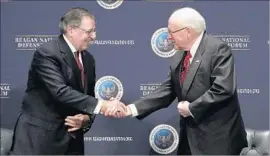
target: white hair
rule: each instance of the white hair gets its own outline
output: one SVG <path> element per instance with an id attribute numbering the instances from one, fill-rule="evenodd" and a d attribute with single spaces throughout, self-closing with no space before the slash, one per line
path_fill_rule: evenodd
<path id="1" fill-rule="evenodd" d="M 181 27 L 187 27 L 193 29 L 195 32 L 200 33 L 206 30 L 206 23 L 204 18 L 199 12 L 192 8 L 186 7 L 185 8 L 181 8 L 175 11 L 171 16 L 172 19 L 179 21 Z"/>

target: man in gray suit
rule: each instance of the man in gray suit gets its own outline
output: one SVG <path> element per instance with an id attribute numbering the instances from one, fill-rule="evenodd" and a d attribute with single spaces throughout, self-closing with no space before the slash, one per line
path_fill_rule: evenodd
<path id="1" fill-rule="evenodd" d="M 246 134 L 244 124 L 242 118 L 237 94 L 236 79 L 234 64 L 234 59 L 229 46 L 221 41 L 210 36 L 205 32 L 206 28 L 205 21 L 201 14 L 191 8 L 181 8 L 173 13 L 169 19 L 168 24 L 168 38 L 173 41 L 175 45 L 175 49 L 179 50 L 173 58 L 168 77 L 161 87 L 148 96 L 129 105 L 127 111 L 124 115 L 136 117 L 142 119 L 151 113 L 160 109 L 168 107 L 176 97 L 179 102 L 177 108 L 180 114 L 180 140 L 178 150 L 178 154 L 190 155 L 238 155 L 243 147 L 247 146 Z M 104 115 L 115 115 L 110 112 Z"/>

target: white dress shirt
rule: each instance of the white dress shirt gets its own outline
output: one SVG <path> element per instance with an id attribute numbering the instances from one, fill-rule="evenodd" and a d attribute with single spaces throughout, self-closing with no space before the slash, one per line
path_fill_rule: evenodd
<path id="1" fill-rule="evenodd" d="M 64 40 L 65 40 L 72 52 L 75 58 L 75 52 L 77 52 L 76 48 L 74 47 L 65 35 L 63 35 Z M 94 111 L 94 114 L 99 114 L 101 107 L 102 102 L 99 100 L 97 105 Z M 82 57 L 81 56 L 81 52 L 79 52 L 79 60 L 83 67 Z"/>
<path id="2" fill-rule="evenodd" d="M 65 40 L 72 52 L 75 58 L 75 52 L 77 52 L 76 48 L 72 45 L 65 35 L 63 35 L 64 40 Z M 79 52 L 79 60 L 83 67 L 82 57 L 81 56 L 81 52 Z"/>

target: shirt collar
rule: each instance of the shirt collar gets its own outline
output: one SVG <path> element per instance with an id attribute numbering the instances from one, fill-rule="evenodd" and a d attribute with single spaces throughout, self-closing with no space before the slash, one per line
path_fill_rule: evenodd
<path id="1" fill-rule="evenodd" d="M 76 48 L 75 48 L 64 34 L 63 33 L 63 37 L 66 42 L 73 53 L 75 54 L 75 52 L 77 52 Z"/>
<path id="2" fill-rule="evenodd" d="M 192 46 L 190 50 L 190 52 L 192 56 L 193 57 L 194 57 L 199 46 L 203 36 L 204 32 L 202 32 L 196 40 Z"/>

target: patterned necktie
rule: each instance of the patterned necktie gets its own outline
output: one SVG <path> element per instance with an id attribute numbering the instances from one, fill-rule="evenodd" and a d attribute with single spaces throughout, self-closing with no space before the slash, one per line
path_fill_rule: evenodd
<path id="1" fill-rule="evenodd" d="M 81 72 L 81 78 L 83 89 L 84 87 L 84 82 L 85 84 L 84 77 L 84 69 L 81 62 L 80 61 L 79 56 L 79 52 L 75 52 L 75 59 L 78 66 Z"/>
<path id="2" fill-rule="evenodd" d="M 183 83 L 186 77 L 188 70 L 190 62 L 190 59 L 192 56 L 190 52 L 191 51 L 187 51 L 187 54 L 184 59 L 183 66 L 183 70 L 181 70 L 181 75 L 180 75 L 181 77 L 180 81 L 183 86 Z"/>

